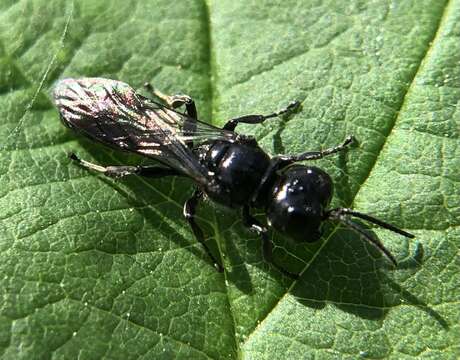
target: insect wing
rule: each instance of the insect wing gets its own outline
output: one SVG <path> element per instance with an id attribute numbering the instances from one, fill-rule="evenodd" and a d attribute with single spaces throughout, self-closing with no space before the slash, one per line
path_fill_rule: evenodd
<path id="1" fill-rule="evenodd" d="M 54 98 L 64 124 L 71 128 L 107 145 L 121 149 L 145 155 L 155 159 L 180 171 L 202 184 L 207 183 L 209 175 L 207 169 L 201 165 L 186 143 L 193 141 L 203 141 L 221 138 L 231 138 L 234 134 L 194 120 L 183 114 L 149 100 L 137 94 L 129 85 L 118 81 L 99 78 L 85 78 L 81 79 L 63 79 L 57 85 L 54 92 Z M 197 135 L 196 131 L 201 131 L 205 134 Z"/>

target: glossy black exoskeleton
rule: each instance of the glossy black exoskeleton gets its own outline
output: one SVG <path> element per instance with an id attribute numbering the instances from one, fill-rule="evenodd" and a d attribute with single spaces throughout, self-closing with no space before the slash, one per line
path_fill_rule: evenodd
<path id="1" fill-rule="evenodd" d="M 258 145 L 253 139 L 249 138 L 233 143 L 222 141 L 217 141 L 210 145 L 206 152 L 201 158 L 202 164 L 212 171 L 220 186 L 214 191 L 210 188 L 205 192 L 210 198 L 217 202 L 226 206 L 234 208 L 241 207 L 247 204 L 249 199 L 255 194 L 261 180 L 270 164 L 270 158 Z"/>
<path id="2" fill-rule="evenodd" d="M 64 79 L 57 84 L 54 93 L 55 102 L 65 125 L 95 140 L 116 148 L 137 153 L 158 160 L 163 166 L 100 166 L 81 159 L 74 154 L 69 156 L 84 167 L 115 178 L 133 174 L 150 177 L 185 176 L 194 180 L 197 186 L 193 196 L 184 204 L 184 215 L 196 236 L 217 268 L 222 271 L 222 267 L 206 245 L 203 234 L 195 219 L 196 207 L 204 195 L 219 203 L 232 208 L 241 208 L 244 226 L 261 235 L 264 257 L 283 273 L 292 277 L 296 276 L 272 262 L 272 245 L 267 235 L 267 227 L 257 221 L 250 213 L 251 208 L 262 208 L 265 212 L 268 225 L 298 242 L 315 241 L 321 236 L 321 224 L 327 220 L 335 220 L 358 232 L 369 242 L 378 247 L 396 266 L 396 260 L 383 245 L 349 219 L 355 216 L 410 238 L 414 236 L 376 218 L 345 208 L 329 209 L 333 193 L 333 182 L 327 173 L 316 167 L 296 164 L 303 161 L 314 160 L 345 150 L 354 139 L 350 136 L 340 145 L 321 151 L 306 152 L 298 155 L 281 155 L 270 157 L 258 145 L 254 138 L 233 131 L 239 123 L 255 124 L 294 111 L 301 105 L 293 101 L 287 108 L 269 115 L 248 115 L 229 120 L 222 129 L 199 121 L 194 101 L 187 95 L 168 96 L 146 84 L 148 89 L 166 104 L 158 103 L 137 93 L 125 83 L 113 80 L 98 78 L 77 79 Z M 184 104 L 186 108 L 186 113 L 179 112 L 175 109 Z"/>

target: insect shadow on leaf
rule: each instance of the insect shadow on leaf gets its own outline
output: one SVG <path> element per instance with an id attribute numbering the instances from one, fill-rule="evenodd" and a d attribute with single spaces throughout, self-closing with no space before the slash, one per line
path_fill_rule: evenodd
<path id="1" fill-rule="evenodd" d="M 386 267 L 382 265 L 375 247 L 367 243 L 357 241 L 354 232 L 346 229 L 336 229 L 331 235 L 323 249 L 308 267 L 308 271 L 304 272 L 301 279 L 290 291 L 294 298 L 303 305 L 314 309 L 321 309 L 328 305 L 333 306 L 364 319 L 373 320 L 383 320 L 390 310 L 403 304 L 415 306 L 430 316 L 444 329 L 448 329 L 448 323 L 439 313 L 425 302 L 391 278 L 387 271 Z M 417 243 L 413 256 L 402 262 L 404 269 L 415 272 L 419 270 L 421 265 L 419 261 L 423 252 L 421 245 Z M 405 264 L 410 264 L 406 268 Z"/>

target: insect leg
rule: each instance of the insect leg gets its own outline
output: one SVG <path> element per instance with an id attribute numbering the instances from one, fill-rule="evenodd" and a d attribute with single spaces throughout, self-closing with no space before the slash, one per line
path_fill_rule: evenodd
<path id="1" fill-rule="evenodd" d="M 175 109 L 185 104 L 187 114 L 193 119 L 197 119 L 197 113 L 196 106 L 194 100 L 190 96 L 178 94 L 179 95 L 167 95 L 156 89 L 148 82 L 144 84 L 145 88 L 155 96 L 164 101 L 171 108 Z"/>
<path id="2" fill-rule="evenodd" d="M 197 239 L 203 246 L 205 251 L 211 260 L 213 264 L 219 272 L 223 272 L 224 270 L 223 266 L 219 264 L 219 263 L 213 255 L 208 247 L 205 242 L 203 232 L 196 222 L 195 220 L 196 208 L 199 202 L 203 196 L 203 191 L 196 189 L 192 197 L 187 200 L 184 205 L 183 212 L 184 216 L 188 222 L 191 227 L 194 234 Z"/>
<path id="3" fill-rule="evenodd" d="M 273 255 L 272 250 L 273 246 L 267 235 L 267 228 L 265 227 L 251 215 L 248 206 L 244 206 L 242 214 L 243 218 L 243 224 L 250 230 L 260 235 L 262 239 L 262 251 L 265 261 L 270 263 L 279 271 L 283 274 L 295 280 L 299 278 L 299 275 L 288 271 L 284 269 L 278 265 L 273 261 Z"/>
<path id="4" fill-rule="evenodd" d="M 167 176 L 181 176 L 182 174 L 176 170 L 171 168 L 162 167 L 156 166 L 103 166 L 95 164 L 79 158 L 76 154 L 70 152 L 69 157 L 76 162 L 81 166 L 87 169 L 99 172 L 109 177 L 118 178 L 134 174 L 141 176 L 152 177 L 157 178 Z"/>
<path id="5" fill-rule="evenodd" d="M 351 143 L 355 141 L 355 138 L 352 136 L 348 136 L 343 143 L 337 146 L 320 151 L 305 152 L 301 154 L 295 155 L 283 155 L 278 157 L 284 162 L 288 162 L 289 163 L 308 160 L 316 160 L 335 153 L 345 150 Z"/>
<path id="6" fill-rule="evenodd" d="M 261 123 L 268 119 L 280 116 L 287 113 L 291 113 L 297 110 L 300 105 L 300 101 L 292 101 L 287 107 L 277 112 L 267 115 L 247 115 L 236 118 L 230 120 L 224 125 L 223 129 L 233 131 L 239 123 L 243 123 L 254 124 Z"/>

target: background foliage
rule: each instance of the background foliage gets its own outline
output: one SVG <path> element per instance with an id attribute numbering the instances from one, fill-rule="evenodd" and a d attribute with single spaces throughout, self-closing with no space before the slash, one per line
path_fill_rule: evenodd
<path id="1" fill-rule="evenodd" d="M 262 359 L 285 358 L 425 358 L 452 359 L 459 355 L 459 289 L 460 154 L 459 150 L 460 48 L 460 0 L 353 0 L 344 2 L 325 0 L 271 2 L 267 1 L 124 1 L 2 0 L 0 6 L 0 353 L 5 359 L 98 358 Z M 313 245 L 293 245 L 275 236 L 277 262 L 302 274 L 300 281 L 287 280 L 261 258 L 259 239 L 245 230 L 236 214 L 205 203 L 199 214 L 214 252 L 224 258 L 226 274 L 215 273 L 181 217 L 181 206 L 192 191 L 191 181 L 174 179 L 148 181 L 138 178 L 115 181 L 91 174 L 69 163 L 66 154 L 72 150 L 87 159 L 106 164 L 141 161 L 77 138 L 60 124 L 49 93 L 57 78 L 95 76 L 119 79 L 139 88 L 147 80 L 166 92 L 185 92 L 196 98 L 201 119 L 220 125 L 236 114 L 271 112 L 298 98 L 304 107 L 296 117 L 239 130 L 254 134 L 270 153 L 293 153 L 333 146 L 352 133 L 361 143 L 344 155 L 318 161 L 337 181 L 334 205 L 349 206 L 378 216 L 418 235 L 413 242 L 379 229 L 373 230 L 398 259 L 401 267 L 393 271 L 381 254 L 366 245 L 355 235 L 331 225 L 322 241 Z"/>

